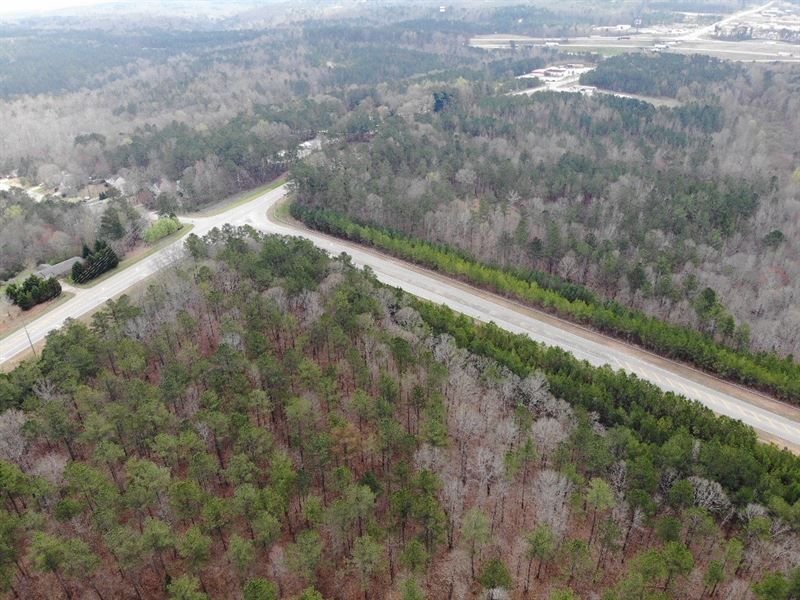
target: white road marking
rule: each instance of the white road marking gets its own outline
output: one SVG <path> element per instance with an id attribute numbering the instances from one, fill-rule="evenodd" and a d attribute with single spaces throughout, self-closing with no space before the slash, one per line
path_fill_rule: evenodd
<path id="1" fill-rule="evenodd" d="M 372 251 L 356 245 L 331 239 L 321 234 L 273 222 L 266 218 L 267 211 L 285 196 L 285 185 L 257 197 L 249 203 L 214 216 L 193 219 L 195 226 L 194 233 L 201 237 L 214 228 L 230 222 L 248 222 L 265 232 L 304 237 L 335 255 L 346 251 L 358 266 L 370 266 L 380 281 L 437 303 L 444 303 L 454 310 L 482 321 L 491 320 L 509 331 L 528 334 L 534 340 L 562 348 L 595 366 L 616 365 L 642 379 L 655 383 L 666 391 L 682 390 L 686 397 L 699 401 L 718 413 L 742 420 L 746 423 L 787 442 L 800 445 L 800 422 L 749 403 L 744 397 L 709 387 L 649 361 L 646 356 L 619 344 L 610 345 L 574 329 L 563 329 L 553 322 L 536 319 L 534 312 L 518 310 L 502 301 L 495 301 L 489 294 L 473 294 L 456 284 L 422 272 L 396 259 L 389 260 Z M 74 318 L 100 305 L 109 296 L 115 297 L 143 279 L 178 260 L 183 254 L 183 239 L 178 240 L 142 260 L 136 268 L 125 269 L 110 276 L 102 287 L 75 289 L 75 296 L 27 325 L 33 343 L 41 341 L 48 332 L 61 326 L 67 318 Z M 0 364 L 27 350 L 28 344 L 24 331 L 16 331 L 0 341 Z"/>

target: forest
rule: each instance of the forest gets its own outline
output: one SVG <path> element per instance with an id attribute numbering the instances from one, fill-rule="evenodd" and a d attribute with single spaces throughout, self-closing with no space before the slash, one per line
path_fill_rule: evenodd
<path id="1" fill-rule="evenodd" d="M 0 102 L 0 117 L 8 134 L 0 142 L 0 166 L 33 184 L 42 183 L 72 197 L 91 179 L 122 178 L 122 195 L 162 214 L 195 210 L 275 177 L 295 162 L 297 144 L 321 135 L 336 143 L 383 144 L 381 174 L 359 185 L 381 201 L 382 211 L 348 209 L 346 216 L 463 250 L 486 264 L 550 273 L 608 299 L 667 322 L 702 330 L 719 342 L 735 346 L 748 338 L 750 351 L 794 355 L 800 343 L 796 251 L 800 232 L 795 215 L 800 178 L 796 173 L 799 82 L 792 66 L 739 64 L 666 53 L 653 57 L 627 54 L 601 61 L 592 55 L 570 56 L 550 47 L 488 52 L 468 47 L 468 36 L 513 25 L 536 35 L 584 34 L 593 23 L 624 22 L 636 12 L 629 2 L 592 15 L 576 0 L 544 14 L 539 7 L 455 8 L 442 14 L 430 7 L 380 11 L 368 6 L 348 8 L 337 18 L 302 18 L 251 31 L 227 32 L 225 20 L 213 31 L 175 33 L 148 26 L 119 48 L 126 53 L 157 46 L 161 53 L 95 73 L 99 79 L 81 90 L 19 95 Z M 0 260 L 5 279 L 39 262 L 53 262 L 78 254 L 83 243 L 94 244 L 100 214 L 56 201 L 57 212 L 70 212 L 75 218 L 39 218 L 40 210 L 21 205 L 26 218 L 20 223 L 17 207 L 0 216 L 4 248 Z M 624 89 L 619 73 L 635 78 L 638 92 L 673 95 L 678 106 L 667 108 L 611 96 L 592 98 L 539 94 L 529 100 L 504 95 L 526 84 L 514 77 L 546 65 L 578 60 L 599 66 L 591 75 L 608 78 L 610 88 Z M 101 48 L 115 44 L 132 26 L 126 21 L 85 39 Z M 431 139 L 444 147 L 424 148 L 425 162 L 391 152 L 395 140 L 414 152 Z M 9 40 L 26 40 L 13 60 L 22 60 L 26 44 L 42 32 L 33 22 L 26 31 L 10 30 Z M 700 292 L 711 288 L 721 311 L 703 312 Z M 436 112 L 432 97 L 445 91 L 452 100 L 446 110 Z M 399 192 L 385 188 L 391 171 Z M 46 36 L 55 36 L 60 24 L 50 23 Z M 63 31 L 80 30 L 81 24 L 71 22 Z M 731 3 L 720 2 L 715 10 L 728 11 Z M 412 195 L 395 204 L 392 196 Z M 401 205 L 404 214 L 386 214 Z M 120 256 L 131 246 L 115 248 Z"/>
<path id="2" fill-rule="evenodd" d="M 381 284 L 371 271 L 301 240 L 226 226 L 203 237 L 187 234 L 183 258 L 93 313 L 51 332 L 39 353 L 0 375 L 0 596 L 23 600 L 479 600 L 800 600 L 800 456 L 758 440 L 754 429 L 624 372 L 590 366 L 566 352 L 466 317 Z M 336 2 L 270 3 L 208 17 L 206 3 L 192 3 L 198 14 L 155 18 L 136 13 L 0 21 L 0 280 L 19 279 L 3 290 L 4 313 L 57 292 L 61 284 L 27 277 L 37 265 L 83 255 L 70 283 L 86 282 L 181 227 L 180 218 L 283 175 L 290 181 L 291 213 L 311 227 L 382 250 L 797 404 L 800 400 L 800 260 L 800 77 L 796 65 L 734 63 L 678 54 L 604 56 L 549 47 L 482 50 L 468 44 L 473 35 L 501 32 L 556 38 L 591 35 L 595 25 L 675 23 L 675 11 L 727 13 L 740 7 L 738 0 L 591 3 L 587 0 L 541 3 L 524 4 Z M 540 80 L 516 78 L 538 68 L 579 62 L 596 68 L 582 82 L 660 100 L 545 92 L 511 95 Z M 44 191 L 41 199 L 7 183 Z"/>
<path id="3" fill-rule="evenodd" d="M 795 87 L 788 72 L 765 79 L 757 113 L 742 106 L 734 108 L 725 94 L 697 96 L 691 87 L 681 86 L 679 107 L 658 107 L 638 100 L 602 95 L 590 98 L 572 94 L 537 93 L 530 97 L 498 96 L 485 79 L 440 88 L 449 98 L 447 106 L 437 111 L 437 90 L 431 90 L 427 111 L 373 117 L 369 134 L 333 139 L 321 156 L 310 157 L 293 168 L 301 206 L 327 209 L 365 225 L 383 227 L 464 252 L 485 264 L 545 272 L 584 286 L 604 298 L 674 324 L 697 329 L 719 344 L 783 356 L 794 354 L 800 342 L 800 324 L 792 311 L 797 291 L 793 285 L 796 224 L 791 215 L 797 200 L 792 196 L 800 184 L 795 165 L 782 149 L 796 144 L 778 129 L 783 111 L 771 102 Z M 752 168 L 742 168 L 742 144 L 760 144 L 749 156 Z M 777 137 L 751 136 L 759 120 Z M 758 73 L 745 73 L 753 86 Z M 700 295 L 707 288 L 711 303 Z M 732 86 L 730 78 L 717 85 Z"/>
<path id="4" fill-rule="evenodd" d="M 362 108 L 392 103 L 394 110 L 415 107 L 427 92 L 425 79 L 431 70 L 453 80 L 461 77 L 505 86 L 516 76 L 543 65 L 543 59 L 532 56 L 495 59 L 463 46 L 462 30 L 437 35 L 434 28 L 422 35 L 422 19 L 397 22 L 370 15 L 368 28 L 363 21 L 304 21 L 302 25 L 253 31 L 188 31 L 148 26 L 131 35 L 131 23 L 123 22 L 103 33 L 93 29 L 86 35 L 77 23 L 14 25 L 0 41 L 13 68 L 7 74 L 9 97 L 0 101 L 0 117 L 8 134 L 0 140 L 0 175 L 19 176 L 24 186 L 40 185 L 46 198 L 35 201 L 16 189 L 0 192 L 0 279 L 7 279 L 41 262 L 56 262 L 79 254 L 83 243 L 93 245 L 104 207 L 84 205 L 81 190 L 86 184 L 104 180 L 121 182 L 107 193 L 122 195 L 123 200 L 166 213 L 197 210 L 236 192 L 262 184 L 283 173 L 296 155 L 297 144 L 315 137 L 321 131 L 348 131 L 371 125 Z M 38 85 L 52 85 L 50 89 L 21 88 L 16 93 L 16 77 L 31 73 L 30 62 L 38 60 L 58 69 L 62 60 L 72 65 L 71 83 L 62 88 L 59 78 L 39 76 Z M 133 238 L 115 246 L 121 256 L 137 241 L 138 225 L 122 223 Z M 85 60 L 86 52 L 100 54 L 107 63 Z"/>
<path id="5" fill-rule="evenodd" d="M 651 56 L 639 53 L 629 53 L 612 57 L 600 63 L 596 69 L 581 76 L 581 83 L 618 91 L 651 96 L 676 97 L 680 89 L 694 84 L 701 85 L 723 81 L 741 73 L 741 68 L 735 63 L 703 55 L 686 56 L 681 54 L 663 53 Z"/>
<path id="6" fill-rule="evenodd" d="M 27 267 L 48 262 L 58 262 L 80 253 L 80 239 L 90 239 L 99 223 L 91 211 L 83 206 L 50 200 L 35 203 L 25 194 L 13 191 L 0 191 L 0 281 L 8 280 Z"/>
<path id="7" fill-rule="evenodd" d="M 125 71 L 124 66 L 137 60 L 162 60 L 181 53 L 218 45 L 244 41 L 256 38 L 259 32 L 228 31 L 192 32 L 152 28 L 136 31 L 104 31 L 99 29 L 61 30 L 24 25 L 20 26 L 4 26 L 0 40 L 0 64 L 4 68 L 0 82 L 0 96 L 7 97 L 73 91 L 82 88 L 100 87 L 122 76 Z"/>
<path id="8" fill-rule="evenodd" d="M 707 288 L 698 295 L 696 310 L 704 319 L 713 321 L 719 329 L 728 329 L 730 338 L 737 338 L 737 346 L 718 344 L 709 336 L 688 327 L 672 325 L 612 300 L 603 300 L 586 288 L 545 272 L 504 269 L 479 263 L 465 253 L 408 236 L 396 231 L 361 225 L 330 211 L 306 208 L 293 203 L 291 214 L 313 228 L 347 239 L 370 245 L 393 255 L 456 277 L 494 292 L 511 297 L 642 346 L 661 355 L 684 361 L 721 377 L 756 388 L 795 404 L 800 404 L 800 366 L 790 357 L 781 358 L 774 353 L 751 353 L 746 349 L 747 342 L 735 328 L 732 317 L 722 307 L 713 290 Z"/>
<path id="9" fill-rule="evenodd" d="M 594 368 L 559 351 L 465 318 L 378 284 L 370 272 L 355 269 L 346 256 L 331 258 L 305 241 L 228 228 L 186 242 L 191 255 L 134 297 L 111 301 L 87 323 L 75 321 L 50 335 L 42 355 L 0 376 L 0 481 L 5 492 L 0 517 L 0 586 L 18 598 L 248 598 L 472 598 L 489 592 L 511 598 L 606 599 L 694 597 L 794 599 L 800 578 L 796 560 L 800 549 L 800 458 L 757 441 L 751 429 L 625 374 Z"/>

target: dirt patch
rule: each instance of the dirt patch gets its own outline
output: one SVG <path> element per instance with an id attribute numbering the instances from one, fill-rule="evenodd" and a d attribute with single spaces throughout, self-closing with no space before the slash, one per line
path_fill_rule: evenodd
<path id="1" fill-rule="evenodd" d="M 73 293 L 64 290 L 62 294 L 52 300 L 39 304 L 27 311 L 23 311 L 16 306 L 7 302 L 4 298 L 0 306 L 0 340 L 15 331 L 27 323 L 31 321 L 73 297 Z"/>

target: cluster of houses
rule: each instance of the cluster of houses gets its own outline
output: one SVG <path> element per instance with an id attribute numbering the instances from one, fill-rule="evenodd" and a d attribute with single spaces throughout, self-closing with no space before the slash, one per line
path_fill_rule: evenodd
<path id="1" fill-rule="evenodd" d="M 128 183 L 124 177 L 119 176 L 106 179 L 93 178 L 77 190 L 73 187 L 63 184 L 53 187 L 49 187 L 45 184 L 31 185 L 19 177 L 14 172 L 4 177 L 0 177 L 0 192 L 17 189 L 22 191 L 35 202 L 40 202 L 49 197 L 57 197 L 69 202 L 101 202 L 106 199 L 120 194 L 134 198 L 135 202 L 149 206 L 162 190 L 174 193 L 180 186 L 166 182 L 154 184 L 138 190 Z"/>

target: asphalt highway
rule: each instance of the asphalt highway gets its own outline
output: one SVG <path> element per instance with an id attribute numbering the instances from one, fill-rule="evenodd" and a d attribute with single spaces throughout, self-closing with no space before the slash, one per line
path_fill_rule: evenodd
<path id="1" fill-rule="evenodd" d="M 616 32 L 612 34 L 560 39 L 557 43 L 551 38 L 537 38 L 520 35 L 499 33 L 478 35 L 470 39 L 470 45 L 487 49 L 504 49 L 509 47 L 510 43 L 542 45 L 553 42 L 561 49 L 575 48 L 585 50 L 603 48 L 625 51 L 638 50 L 652 50 L 655 45 L 670 44 L 668 48 L 662 48 L 664 52 L 691 54 L 699 53 L 734 60 L 760 62 L 800 62 L 800 55 L 796 52 L 797 46 L 788 42 L 760 39 L 739 40 L 737 41 L 717 39 L 711 36 L 717 27 L 721 27 L 732 22 L 747 22 L 749 18 L 772 6 L 776 2 L 773 1 L 732 14 L 719 21 L 703 27 L 699 27 L 688 33 L 643 32 L 632 35 L 628 32 Z"/>
<path id="2" fill-rule="evenodd" d="M 701 402 L 717 413 L 741 420 L 776 442 L 800 448 L 800 410 L 724 382 L 614 340 L 560 321 L 504 299 L 368 249 L 273 218 L 271 209 L 286 195 L 286 186 L 281 186 L 247 203 L 213 216 L 181 219 L 194 225 L 193 233 L 199 236 L 226 223 L 237 226 L 248 225 L 268 233 L 303 236 L 334 256 L 346 251 L 358 266 L 370 266 L 379 280 L 425 299 L 448 306 L 457 311 L 484 322 L 490 321 L 507 330 L 528 335 L 535 340 L 564 349 L 596 366 L 608 364 L 615 369 L 623 369 L 662 388 Z M 74 297 L 27 324 L 27 333 L 34 344 L 44 339 L 47 333 L 62 326 L 67 319 L 80 317 L 179 259 L 185 253 L 181 239 L 90 288 L 76 288 Z M 0 341 L 0 365 L 30 349 L 26 331 L 21 328 Z"/>
<path id="3" fill-rule="evenodd" d="M 717 27 L 721 27 L 731 22 L 740 21 L 749 16 L 760 12 L 770 7 L 775 4 L 775 0 L 771 0 L 765 4 L 750 8 L 728 16 L 720 21 L 716 22 L 704 27 L 697 28 L 689 34 L 681 37 L 680 39 L 688 41 L 691 40 L 698 40 L 713 33 Z"/>

